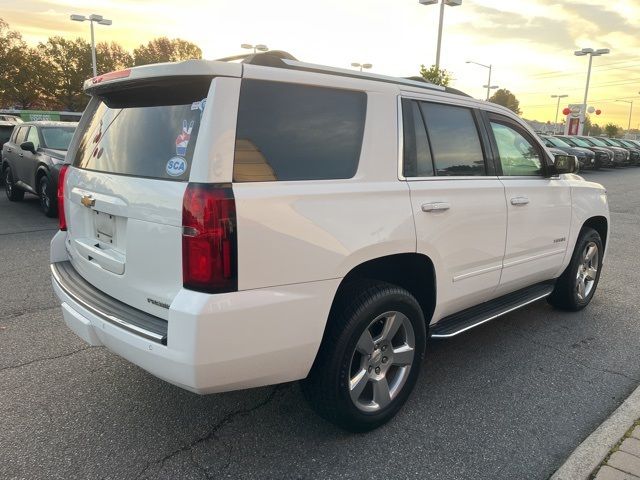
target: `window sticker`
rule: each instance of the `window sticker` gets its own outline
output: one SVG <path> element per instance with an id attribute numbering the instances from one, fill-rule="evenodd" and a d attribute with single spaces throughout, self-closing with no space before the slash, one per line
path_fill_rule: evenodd
<path id="1" fill-rule="evenodd" d="M 176 139 L 176 154 L 179 156 L 185 156 L 193 128 L 194 124 L 193 120 L 187 125 L 187 120 L 183 120 L 182 132 L 178 136 Z"/>
<path id="2" fill-rule="evenodd" d="M 206 98 L 205 98 L 200 101 L 193 102 L 191 106 L 191 111 L 199 110 L 202 115 L 202 113 L 206 104 Z"/>
<path id="3" fill-rule="evenodd" d="M 170 176 L 177 177 L 185 173 L 187 169 L 187 163 L 185 159 L 179 156 L 177 156 L 172 158 L 167 162 L 166 167 L 166 173 Z"/>

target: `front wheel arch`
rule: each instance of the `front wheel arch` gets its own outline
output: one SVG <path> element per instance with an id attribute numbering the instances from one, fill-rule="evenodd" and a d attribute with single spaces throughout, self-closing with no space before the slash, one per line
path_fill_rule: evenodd
<path id="1" fill-rule="evenodd" d="M 583 224 L 582 229 L 588 227 L 593 229 L 597 231 L 601 238 L 602 243 L 604 249 L 606 249 L 608 229 L 608 221 L 606 217 L 602 216 L 596 216 L 588 218 Z"/>

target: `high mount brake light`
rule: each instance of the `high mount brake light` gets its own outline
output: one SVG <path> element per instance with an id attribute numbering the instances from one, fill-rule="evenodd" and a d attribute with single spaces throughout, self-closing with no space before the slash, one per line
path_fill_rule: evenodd
<path id="1" fill-rule="evenodd" d="M 183 230 L 182 237 L 183 282 L 184 288 L 209 293 L 220 293 L 237 291 L 237 242 L 235 202 L 231 184 L 209 184 L 189 183 L 184 195 L 182 219 Z"/>
<path id="2" fill-rule="evenodd" d="M 91 79 L 91 83 L 94 84 L 100 83 L 106 81 L 129 77 L 131 73 L 131 69 L 125 69 L 123 70 L 115 71 L 94 77 Z"/>

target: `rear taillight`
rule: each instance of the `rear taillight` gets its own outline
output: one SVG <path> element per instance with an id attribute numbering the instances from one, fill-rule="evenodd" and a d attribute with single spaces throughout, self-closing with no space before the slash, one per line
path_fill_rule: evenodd
<path id="1" fill-rule="evenodd" d="M 223 293 L 237 290 L 237 239 L 235 202 L 231 184 L 205 184 L 189 183 L 183 199 L 183 229 L 182 240 L 183 284 L 185 288 L 208 293 Z"/>
<path id="2" fill-rule="evenodd" d="M 65 231 L 67 230 L 67 226 L 65 213 L 64 206 L 64 191 L 65 181 L 69 166 L 67 165 L 63 165 L 59 172 L 57 190 L 57 202 L 58 208 L 59 226 L 60 230 Z"/>

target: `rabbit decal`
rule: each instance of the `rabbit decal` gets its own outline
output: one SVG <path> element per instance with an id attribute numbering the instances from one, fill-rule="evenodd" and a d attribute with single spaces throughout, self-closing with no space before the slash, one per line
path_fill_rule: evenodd
<path id="1" fill-rule="evenodd" d="M 176 139 L 176 154 L 180 156 L 185 156 L 193 128 L 194 124 L 193 119 L 187 126 L 187 120 L 183 120 L 182 132 L 180 134 Z"/>

